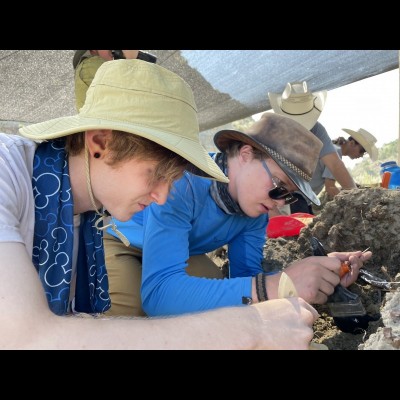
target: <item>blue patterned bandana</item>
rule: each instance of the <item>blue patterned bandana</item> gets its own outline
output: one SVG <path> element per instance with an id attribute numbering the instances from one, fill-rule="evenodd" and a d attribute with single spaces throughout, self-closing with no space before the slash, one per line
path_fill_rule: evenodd
<path id="1" fill-rule="evenodd" d="M 32 261 L 38 271 L 51 310 L 58 315 L 67 314 L 69 301 L 73 255 L 73 203 L 68 164 L 68 157 L 64 149 L 65 139 L 60 139 L 41 143 L 35 153 L 32 183 L 35 202 L 35 226 Z M 105 266 L 102 231 L 96 229 L 95 222 L 98 217 L 94 211 L 89 211 L 81 215 L 78 258 L 77 263 L 77 277 L 75 295 L 75 311 L 90 313 L 99 313 L 104 312 L 110 308 L 111 304 L 108 292 L 108 278 Z"/>

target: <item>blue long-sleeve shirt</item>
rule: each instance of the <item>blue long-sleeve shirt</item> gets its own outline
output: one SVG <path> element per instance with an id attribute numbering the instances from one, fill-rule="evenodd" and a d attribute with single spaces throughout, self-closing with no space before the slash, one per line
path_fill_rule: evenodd
<path id="1" fill-rule="evenodd" d="M 265 233 L 268 218 L 266 214 L 256 218 L 225 214 L 217 205 L 210 195 L 211 180 L 185 173 L 181 179 L 176 182 L 166 204 L 160 206 L 153 204 L 127 222 L 117 222 L 118 228 L 129 240 L 131 245 L 143 249 L 142 301 L 144 310 L 149 316 L 178 314 L 229 306 L 242 305 L 242 296 L 251 297 L 251 277 L 262 271 L 263 246 L 265 242 Z M 227 244 L 230 268 L 230 279 L 212 279 L 189 276 L 185 270 L 188 258 L 195 255 L 204 254 Z"/>

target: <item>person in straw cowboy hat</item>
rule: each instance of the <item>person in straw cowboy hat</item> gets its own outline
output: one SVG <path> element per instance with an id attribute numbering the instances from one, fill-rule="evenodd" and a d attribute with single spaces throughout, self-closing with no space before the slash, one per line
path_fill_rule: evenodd
<path id="1" fill-rule="evenodd" d="M 154 202 L 160 205 L 165 203 L 172 183 L 185 169 L 222 182 L 229 181 L 200 144 L 196 108 L 192 92 L 187 83 L 175 74 L 159 66 L 138 60 L 118 60 L 104 63 L 99 69 L 87 93 L 86 102 L 77 115 L 59 118 L 23 127 L 18 135 L 0 134 L 1 185 L 0 230 L 1 271 L 0 288 L 2 299 L 0 303 L 0 347 L 4 349 L 41 348 L 72 349 L 240 348 L 269 348 L 274 346 L 277 330 L 292 328 L 298 337 L 287 348 L 307 348 L 312 336 L 312 324 L 317 316 L 316 311 L 302 299 L 286 299 L 245 308 L 232 308 L 178 318 L 145 320 L 78 318 L 75 312 L 90 316 L 106 311 L 110 305 L 102 239 L 103 222 L 113 225 L 112 216 L 125 221 Z"/>
<path id="2" fill-rule="evenodd" d="M 365 153 L 368 153 L 370 157 L 373 162 L 377 160 L 379 152 L 375 144 L 377 141 L 376 137 L 366 130 L 362 128 L 358 129 L 358 132 L 350 129 L 344 128 L 342 130 L 346 132 L 349 136 L 347 140 L 340 137 L 332 142 L 335 144 L 340 145 L 341 149 L 341 154 L 344 156 L 348 156 L 352 159 L 356 159 L 364 156 Z"/>
<path id="3" fill-rule="evenodd" d="M 219 131 L 213 139 L 219 151 L 213 158 L 230 179 L 230 184 L 202 179 L 186 172 L 174 186 L 172 195 L 163 206 L 153 205 L 126 222 L 116 222 L 118 227 L 131 242 L 130 254 L 115 234 L 113 240 L 106 239 L 106 263 L 110 273 L 111 313 L 130 315 L 136 314 L 142 299 L 144 312 L 150 316 L 173 315 L 222 307 L 261 302 L 277 298 L 281 272 L 266 275 L 262 265 L 266 231 L 269 211 L 277 205 L 291 204 L 297 200 L 291 192 L 298 190 L 311 201 L 320 204 L 308 183 L 317 162 L 322 144 L 314 135 L 297 122 L 274 113 L 264 113 L 262 118 L 244 133 L 232 130 Z M 311 257 L 295 262 L 284 270 L 291 277 L 300 297 L 311 303 L 324 303 L 339 282 L 339 259 L 350 260 L 353 266 L 352 275 L 348 275 L 340 282 L 347 286 L 354 282 L 364 261 L 370 258 L 372 254 L 358 252 L 334 253 L 335 257 Z M 224 245 L 228 246 L 229 279 L 223 279 L 222 274 L 206 254 Z M 281 332 L 280 339 L 290 341 L 291 331 Z"/>
<path id="4" fill-rule="evenodd" d="M 268 93 L 271 106 L 274 112 L 295 120 L 309 130 L 318 138 L 322 141 L 323 145 L 319 157 L 332 173 L 343 189 L 351 189 L 357 187 L 353 179 L 342 161 L 338 155 L 325 128 L 318 120 L 326 101 L 327 91 L 310 92 L 306 81 L 295 81 L 287 83 L 283 93 Z M 312 213 L 311 203 L 299 193 L 294 194 L 300 200 L 290 207 L 290 213 L 303 212 Z"/>
<path id="5" fill-rule="evenodd" d="M 364 129 L 360 128 L 357 132 L 350 129 L 343 128 L 342 130 L 351 135 L 347 140 L 343 137 L 339 137 L 333 140 L 332 141 L 340 158 L 343 156 L 347 156 L 353 159 L 361 158 L 366 153 L 368 153 L 372 161 L 376 161 L 378 157 L 378 150 L 375 144 L 377 140 L 373 135 Z M 331 199 L 339 193 L 340 189 L 336 186 L 336 182 L 334 177 L 330 171 L 325 165 L 323 161 L 319 160 L 317 166 L 310 184 L 314 192 L 318 195 L 324 187 L 329 199 Z"/>

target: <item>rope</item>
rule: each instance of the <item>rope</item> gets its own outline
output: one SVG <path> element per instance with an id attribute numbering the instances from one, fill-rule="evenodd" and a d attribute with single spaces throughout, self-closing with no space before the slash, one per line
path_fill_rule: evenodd
<path id="1" fill-rule="evenodd" d="M 91 181 L 90 177 L 89 158 L 89 152 L 87 146 L 85 142 L 85 166 L 87 187 L 91 203 L 96 213 L 100 218 L 97 219 L 95 223 L 95 228 L 101 231 L 105 231 L 109 226 L 112 230 L 118 237 L 126 247 L 130 246 L 129 240 L 118 230 L 113 218 L 105 209 L 100 213 L 96 206 L 93 195 Z M 102 226 L 98 226 L 101 222 L 104 223 L 110 217 L 109 223 Z"/>

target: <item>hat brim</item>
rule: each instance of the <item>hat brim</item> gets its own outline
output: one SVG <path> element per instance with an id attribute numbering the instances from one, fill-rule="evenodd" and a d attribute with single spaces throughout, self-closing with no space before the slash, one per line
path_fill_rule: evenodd
<path id="1" fill-rule="evenodd" d="M 379 151 L 375 145 L 368 142 L 362 134 L 356 131 L 354 131 L 350 129 L 343 128 L 342 130 L 349 134 L 352 137 L 366 150 L 370 157 L 372 161 L 376 161 L 378 158 Z"/>
<path id="2" fill-rule="evenodd" d="M 76 69 L 82 57 L 88 50 L 76 50 L 73 59 L 73 68 Z"/>
<path id="3" fill-rule="evenodd" d="M 327 93 L 326 91 L 322 91 L 318 92 L 312 93 L 316 98 L 315 101 L 315 105 L 312 110 L 306 113 L 302 114 L 290 114 L 283 111 L 281 107 L 281 103 L 282 95 L 275 93 L 268 93 L 270 104 L 274 112 L 281 115 L 292 119 L 299 123 L 307 129 L 310 130 L 317 122 L 325 104 Z"/>
<path id="4" fill-rule="evenodd" d="M 24 126 L 19 131 L 22 136 L 35 140 L 49 140 L 88 130 L 105 129 L 118 130 L 138 135 L 144 137 L 165 147 L 181 156 L 191 163 L 193 167 L 189 167 L 188 171 L 194 174 L 227 183 L 230 181 L 220 169 L 200 143 L 167 131 L 162 131 L 145 126 L 117 121 L 95 118 L 90 118 L 79 115 L 58 118 L 40 123 Z"/>
<path id="5" fill-rule="evenodd" d="M 274 156 L 268 152 L 268 150 L 259 142 L 242 132 L 231 130 L 223 130 L 216 133 L 214 137 L 214 142 L 216 146 L 220 151 L 224 152 L 227 148 L 230 141 L 235 140 L 251 145 L 272 158 L 289 178 L 298 188 L 301 193 L 314 204 L 318 206 L 320 205 L 320 200 L 313 191 L 309 183 L 300 177 L 283 163 Z"/>

